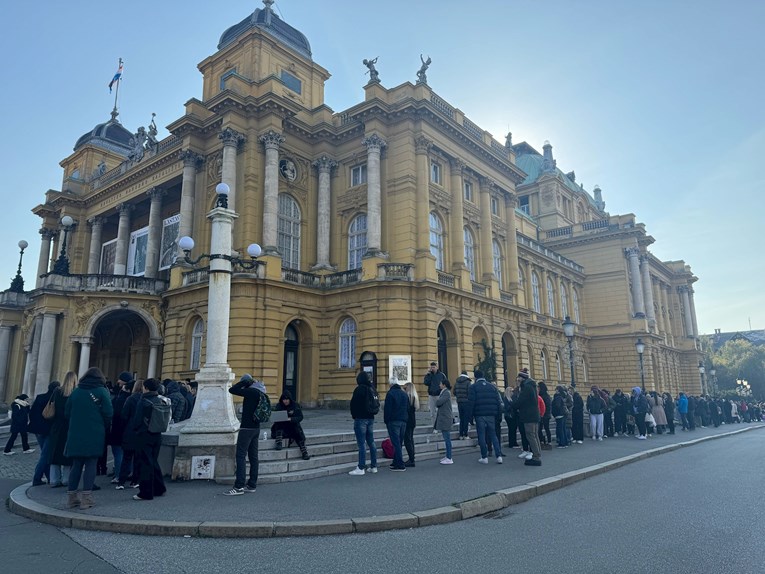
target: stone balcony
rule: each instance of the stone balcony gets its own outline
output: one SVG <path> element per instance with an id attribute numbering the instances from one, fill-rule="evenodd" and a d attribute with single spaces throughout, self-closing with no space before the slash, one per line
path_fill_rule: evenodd
<path id="1" fill-rule="evenodd" d="M 168 282 L 164 280 L 133 276 L 90 274 L 59 275 L 52 272 L 41 277 L 39 289 L 73 292 L 107 292 L 157 295 L 165 291 L 168 287 Z"/>

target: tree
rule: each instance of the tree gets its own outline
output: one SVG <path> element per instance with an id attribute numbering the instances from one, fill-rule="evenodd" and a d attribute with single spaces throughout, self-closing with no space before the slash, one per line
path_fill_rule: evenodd
<path id="1" fill-rule="evenodd" d="M 497 361 L 495 352 L 493 346 L 489 346 L 485 339 L 481 339 L 481 343 L 484 353 L 483 359 L 480 353 L 478 355 L 478 363 L 474 366 L 474 370 L 481 370 L 487 380 L 496 382 Z"/>
<path id="2" fill-rule="evenodd" d="M 749 382 L 754 396 L 761 399 L 765 396 L 765 347 L 757 346 L 746 340 L 735 339 L 727 342 L 711 356 L 716 370 L 716 376 L 719 389 L 735 389 L 737 385 L 736 381 L 743 379 Z"/>

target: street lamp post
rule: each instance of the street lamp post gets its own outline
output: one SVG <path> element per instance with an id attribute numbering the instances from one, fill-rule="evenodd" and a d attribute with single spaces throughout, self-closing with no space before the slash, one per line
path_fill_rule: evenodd
<path id="1" fill-rule="evenodd" d="M 640 337 L 635 344 L 636 349 L 639 356 L 639 362 L 641 382 L 641 386 L 643 394 L 645 394 L 645 390 L 644 369 L 643 355 L 645 350 L 645 345 Z"/>
<path id="2" fill-rule="evenodd" d="M 705 384 L 704 379 L 705 371 L 705 367 L 702 361 L 699 361 L 698 368 L 700 376 L 701 390 L 702 395 L 708 394 L 705 390 Z"/>
<path id="3" fill-rule="evenodd" d="M 716 369 L 713 364 L 710 369 L 710 375 L 712 378 L 712 392 L 715 397 L 717 394 L 717 386 Z"/>
<path id="4" fill-rule="evenodd" d="M 572 389 L 576 387 L 574 365 L 573 349 L 572 345 L 575 327 L 575 323 L 571 321 L 570 317 L 566 316 L 563 322 L 563 327 L 564 333 L 568 341 L 569 359 L 570 366 L 571 384 Z"/>
<path id="5" fill-rule="evenodd" d="M 64 229 L 64 235 L 60 254 L 54 265 L 53 273 L 60 275 L 69 275 L 69 260 L 66 251 L 68 234 L 74 224 L 74 219 L 70 216 L 67 215 L 62 217 L 60 222 Z"/>
<path id="6" fill-rule="evenodd" d="M 28 242 L 24 240 L 20 240 L 18 243 L 18 247 L 20 248 L 20 256 L 18 266 L 17 273 L 12 282 L 10 287 L 10 291 L 18 293 L 24 293 L 24 281 L 22 275 L 21 275 L 23 255 L 25 250 L 28 246 Z"/>

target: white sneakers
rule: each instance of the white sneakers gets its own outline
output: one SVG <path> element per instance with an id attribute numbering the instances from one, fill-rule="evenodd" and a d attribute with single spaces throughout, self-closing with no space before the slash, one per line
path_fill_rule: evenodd
<path id="1" fill-rule="evenodd" d="M 518 458 L 525 458 L 528 456 L 526 455 L 531 455 L 531 453 L 526 451 L 522 451 L 518 456 Z"/>
<path id="2" fill-rule="evenodd" d="M 640 435 L 636 438 L 638 438 L 638 440 L 645 440 L 648 438 L 644 435 Z"/>
<path id="3" fill-rule="evenodd" d="M 486 458 L 481 458 L 477 461 L 481 464 L 488 464 L 488 459 Z"/>
<path id="4" fill-rule="evenodd" d="M 365 470 L 358 467 L 355 468 L 347 474 L 357 476 L 361 476 L 365 474 Z"/>
<path id="5" fill-rule="evenodd" d="M 445 465 L 449 465 L 453 464 L 453 460 L 445 457 L 440 460 L 440 464 Z"/>
<path id="6" fill-rule="evenodd" d="M 598 440 L 599 441 L 603 441 L 603 437 L 598 437 L 597 441 Z"/>
<path id="7" fill-rule="evenodd" d="M 374 466 L 366 469 L 366 472 L 369 473 L 374 474 L 378 472 L 378 468 L 375 466 Z"/>
<path id="8" fill-rule="evenodd" d="M 497 464 L 502 464 L 503 462 L 503 458 L 502 456 L 498 456 L 496 460 Z"/>
<path id="9" fill-rule="evenodd" d="M 34 453 L 36 449 L 32 448 L 30 448 L 23 451 L 24 454 L 29 454 Z"/>
<path id="10" fill-rule="evenodd" d="M 527 452 L 525 456 L 526 461 L 527 460 L 531 460 L 533 457 L 533 453 L 531 452 Z"/>

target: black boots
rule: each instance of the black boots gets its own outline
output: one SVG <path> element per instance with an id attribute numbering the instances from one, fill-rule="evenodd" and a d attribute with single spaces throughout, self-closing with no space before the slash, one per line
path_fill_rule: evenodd
<path id="1" fill-rule="evenodd" d="M 275 450 L 280 451 L 278 450 L 282 450 L 283 446 L 283 435 L 282 431 L 277 431 L 275 438 Z"/>
<path id="2" fill-rule="evenodd" d="M 299 446 L 303 460 L 308 460 L 311 458 L 307 451 L 304 440 L 303 442 L 299 443 Z"/>

